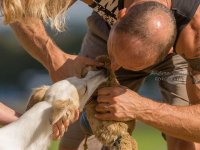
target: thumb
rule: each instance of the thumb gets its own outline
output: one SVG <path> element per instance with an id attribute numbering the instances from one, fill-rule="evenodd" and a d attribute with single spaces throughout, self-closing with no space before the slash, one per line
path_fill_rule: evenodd
<path id="1" fill-rule="evenodd" d="M 95 66 L 99 67 L 104 66 L 104 63 L 96 61 L 97 60 L 87 59 L 87 65 Z"/>

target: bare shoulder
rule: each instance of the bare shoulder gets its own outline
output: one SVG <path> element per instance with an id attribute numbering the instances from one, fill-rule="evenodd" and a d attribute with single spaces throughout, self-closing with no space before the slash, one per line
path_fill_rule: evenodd
<path id="1" fill-rule="evenodd" d="M 179 54 L 184 55 L 184 57 L 190 59 L 200 57 L 200 6 L 199 6 L 195 14 L 192 19 L 181 32 L 178 38 L 177 42 L 176 49 Z"/>

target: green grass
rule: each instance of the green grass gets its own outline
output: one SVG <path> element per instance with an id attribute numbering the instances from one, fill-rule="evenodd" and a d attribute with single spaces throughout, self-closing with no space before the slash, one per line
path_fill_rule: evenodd
<path id="1" fill-rule="evenodd" d="M 149 126 L 145 125 L 141 123 L 137 123 L 136 129 L 135 130 L 133 134 L 133 136 L 136 140 L 138 144 L 139 150 L 164 150 L 168 149 L 166 147 L 166 143 L 162 136 L 161 137 L 161 132 Z"/>
<path id="2" fill-rule="evenodd" d="M 58 148 L 59 142 L 54 141 L 51 143 L 51 148 L 50 146 L 49 150 L 58 150 Z"/>
<path id="3" fill-rule="evenodd" d="M 138 144 L 139 150 L 166 150 L 166 144 L 164 140 L 161 135 L 161 132 L 151 127 L 145 125 L 141 123 L 137 123 L 135 131 L 134 130 L 133 136 L 136 140 Z M 52 142 L 52 145 L 49 150 L 58 150 L 58 146 L 59 142 Z"/>

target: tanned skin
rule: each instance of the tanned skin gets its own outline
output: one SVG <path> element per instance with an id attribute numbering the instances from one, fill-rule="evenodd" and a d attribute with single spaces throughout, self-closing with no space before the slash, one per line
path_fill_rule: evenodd
<path id="1" fill-rule="evenodd" d="M 0 121 L 2 125 L 5 125 L 17 120 L 18 118 L 19 116 L 20 118 L 20 114 L 12 109 L 8 107 L 2 103 L 0 101 L 0 109 L 1 107 L 0 112 L 0 117 L 1 115 Z"/>
<path id="2" fill-rule="evenodd" d="M 192 104 L 196 104 L 196 105 L 185 107 L 172 106 L 164 104 L 157 103 L 150 100 L 137 94 L 129 89 L 123 90 L 123 88 L 106 88 L 99 90 L 99 102 L 101 103 L 96 109 L 101 112 L 106 112 L 110 111 L 110 113 L 106 113 L 102 115 L 97 115 L 96 118 L 104 120 L 110 120 L 137 119 L 150 125 L 158 129 L 167 134 L 184 140 L 200 142 L 200 136 L 198 136 L 200 132 L 199 126 L 200 120 L 199 113 L 200 115 L 200 84 L 193 84 L 190 76 L 188 76 L 187 81 L 187 89 L 191 105 Z M 200 53 L 199 49 L 200 41 L 199 35 L 200 33 L 200 20 L 199 22 L 200 14 L 200 7 L 199 7 L 191 21 L 182 31 L 178 39 L 176 47 L 177 52 L 185 58 L 187 59 L 200 58 Z M 184 150 L 195 149 L 200 149 L 199 145 L 188 142 L 182 142 L 182 147 L 180 143 L 179 146 L 172 146 L 168 143 L 170 150 L 180 149 Z M 113 58 L 113 64 L 112 64 L 114 71 L 117 68 L 122 67 L 127 68 L 118 62 L 120 61 L 115 60 L 115 56 L 111 53 L 111 58 Z M 171 1 L 156 1 L 163 4 L 169 8 L 171 7 Z M 192 70 L 195 75 L 200 78 L 200 72 Z M 143 2 L 143 0 L 137 0 L 131 4 Z M 173 138 L 166 137 L 172 142 L 170 143 L 174 143 Z M 125 13 L 121 11 L 121 16 L 125 15 Z M 128 8 L 130 6 L 124 5 Z M 120 54 L 119 57 L 120 60 Z M 105 103 L 105 105 L 102 104 Z"/>
<path id="3" fill-rule="evenodd" d="M 188 94 L 190 98 L 190 103 L 197 105 L 183 107 L 173 106 L 158 103 L 139 95 L 131 90 L 118 87 L 119 88 L 108 88 L 100 89 L 98 100 L 101 104 L 97 108 L 98 111 L 105 112 L 109 111 L 111 112 L 100 115 L 96 115 L 97 119 L 108 120 L 137 119 L 160 130 L 165 133 L 172 136 L 186 140 L 200 142 L 200 130 L 199 126 L 200 122 L 200 104 L 199 106 L 200 98 L 200 84 L 192 84 L 190 77 L 188 77 L 187 84 Z M 75 75 L 80 75 L 82 68 L 86 65 L 97 65 L 96 62 L 86 58 L 67 54 L 58 48 L 46 33 L 42 23 L 38 20 L 35 19 L 33 24 L 27 25 L 23 23 L 15 23 L 11 25 L 17 36 L 22 44 L 31 55 L 45 66 L 54 81 L 60 80 L 68 76 Z M 182 55 L 187 59 L 200 57 L 199 51 L 200 43 L 200 22 L 199 18 L 200 12 L 200 8 L 198 8 L 191 22 L 184 28 L 179 37 L 176 47 L 177 52 Z M 189 143 L 188 145 L 181 149 L 181 147 L 176 148 L 175 146 L 168 149 L 173 150 L 187 150 L 187 146 L 189 145 L 188 150 L 195 150 L 195 146 L 193 143 Z M 125 0 L 125 7 L 127 8 L 134 4 L 145 0 Z M 171 0 L 156 0 L 169 8 L 171 7 Z M 62 135 L 64 126 L 60 124 L 57 127 L 57 136 Z M 126 14 L 122 10 L 119 14 L 120 17 Z M 84 2 L 90 4 L 93 0 L 84 0 Z M 195 74 L 200 77 L 200 72 L 194 70 Z M 104 102 L 109 103 L 109 107 L 105 107 Z M 113 64 L 113 66 L 122 66 L 119 64 Z M 74 72 L 74 68 L 77 68 Z"/>

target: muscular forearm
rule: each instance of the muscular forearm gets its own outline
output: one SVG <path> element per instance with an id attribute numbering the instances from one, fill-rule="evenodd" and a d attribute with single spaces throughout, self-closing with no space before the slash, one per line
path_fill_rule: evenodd
<path id="1" fill-rule="evenodd" d="M 49 69 L 54 62 L 53 63 L 54 58 L 62 53 L 62 51 L 58 48 L 47 34 L 44 27 L 42 22 L 41 21 L 36 19 L 32 19 L 31 22 L 31 24 L 19 23 L 19 22 L 11 24 L 12 29 L 14 30 L 18 39 L 22 45 L 28 53 L 42 64 L 45 68 Z"/>
<path id="2" fill-rule="evenodd" d="M 10 108 L 6 106 L 2 103 L 0 101 L 0 124 L 3 124 L 4 125 L 12 122 L 16 120 L 17 120 L 20 115 L 20 114 L 16 112 Z"/>
<path id="3" fill-rule="evenodd" d="M 141 98 L 141 104 L 138 106 L 139 108 L 137 112 L 136 118 L 141 121 L 146 123 L 156 128 L 169 135 L 186 140 L 200 142 L 200 105 L 187 106 L 185 107 L 172 106 L 165 104 L 154 102 L 146 98 Z"/>

